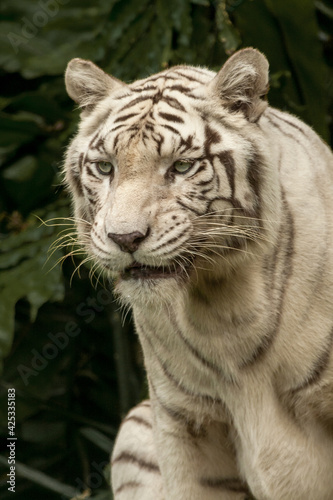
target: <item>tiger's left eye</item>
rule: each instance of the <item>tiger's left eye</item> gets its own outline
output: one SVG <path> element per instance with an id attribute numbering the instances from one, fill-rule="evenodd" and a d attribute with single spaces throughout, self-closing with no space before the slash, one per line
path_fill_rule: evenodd
<path id="1" fill-rule="evenodd" d="M 188 172 L 192 166 L 194 164 L 190 162 L 183 160 L 178 160 L 173 164 L 173 168 L 176 172 L 180 174 L 184 174 Z"/>
<path id="2" fill-rule="evenodd" d="M 113 170 L 113 166 L 111 162 L 103 161 L 101 161 L 97 163 L 98 170 L 99 170 L 101 174 L 105 175 L 109 175 L 112 171 Z"/>

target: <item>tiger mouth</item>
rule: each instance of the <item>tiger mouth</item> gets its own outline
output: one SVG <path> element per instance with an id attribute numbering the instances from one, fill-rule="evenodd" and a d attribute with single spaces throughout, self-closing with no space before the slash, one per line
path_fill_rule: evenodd
<path id="1" fill-rule="evenodd" d="M 134 262 L 129 266 L 122 271 L 121 275 L 122 279 L 143 279 L 141 280 L 150 279 L 162 279 L 174 277 L 178 276 L 183 275 L 186 271 L 185 267 L 175 263 L 163 266 L 150 266 L 136 262 Z"/>

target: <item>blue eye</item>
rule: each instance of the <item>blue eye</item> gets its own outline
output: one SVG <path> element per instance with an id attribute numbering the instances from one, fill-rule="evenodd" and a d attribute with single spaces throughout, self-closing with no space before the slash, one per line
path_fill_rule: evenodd
<path id="1" fill-rule="evenodd" d="M 187 173 L 190 169 L 192 167 L 193 163 L 185 160 L 178 160 L 180 161 L 176 161 L 173 165 L 173 168 L 176 172 L 180 174 L 183 174 Z"/>
<path id="2" fill-rule="evenodd" d="M 101 162 L 97 162 L 97 167 L 100 173 L 104 175 L 109 175 L 111 174 L 113 170 L 113 166 L 111 162 L 103 161 L 99 161 Z"/>

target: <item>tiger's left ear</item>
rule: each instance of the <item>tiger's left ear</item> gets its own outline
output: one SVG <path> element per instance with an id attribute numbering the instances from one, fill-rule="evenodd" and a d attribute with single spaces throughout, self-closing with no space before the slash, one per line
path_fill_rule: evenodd
<path id="1" fill-rule="evenodd" d="M 65 81 L 67 93 L 80 107 L 84 111 L 88 113 L 93 109 L 98 102 L 109 95 L 113 92 L 121 88 L 127 87 L 127 85 L 114 77 L 105 73 L 103 70 L 90 61 L 76 58 L 69 61 L 65 74 Z"/>
<path id="2" fill-rule="evenodd" d="M 252 48 L 247 48 L 237 52 L 227 60 L 219 72 L 208 85 L 208 89 L 221 100 L 223 105 L 233 111 L 241 110 L 250 122 L 256 122 L 267 107 L 267 102 L 263 99 L 267 94 L 269 86 L 269 79 L 268 75 L 269 65 L 265 56 L 257 50 Z"/>

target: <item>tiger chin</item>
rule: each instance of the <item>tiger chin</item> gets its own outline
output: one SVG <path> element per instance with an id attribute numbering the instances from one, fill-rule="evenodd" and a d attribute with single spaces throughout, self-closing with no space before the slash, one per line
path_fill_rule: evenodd
<path id="1" fill-rule="evenodd" d="M 136 330 L 142 346 L 151 397 L 130 411 L 122 424 L 112 455 L 112 487 L 115 500 L 333 500 L 333 159 L 329 148 L 308 126 L 294 116 L 268 106 L 268 61 L 259 51 L 248 47 L 231 56 L 218 73 L 192 66 L 176 66 L 128 85 L 109 75 L 89 61 L 75 59 L 69 62 L 65 77 L 68 94 L 82 109 L 79 131 L 67 149 L 64 169 L 67 186 L 72 196 L 79 241 L 98 266 L 115 279 L 116 293 L 132 307 Z"/>

